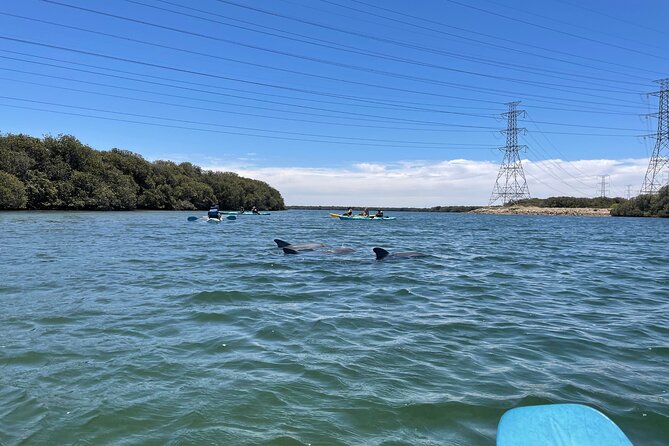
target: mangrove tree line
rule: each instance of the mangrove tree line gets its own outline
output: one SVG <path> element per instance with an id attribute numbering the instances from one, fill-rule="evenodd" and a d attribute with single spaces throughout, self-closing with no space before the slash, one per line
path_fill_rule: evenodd
<path id="1" fill-rule="evenodd" d="M 669 186 L 663 186 L 656 195 L 643 194 L 614 206 L 611 210 L 611 216 L 617 216 L 644 217 L 660 217 L 669 218 Z"/>
<path id="2" fill-rule="evenodd" d="M 232 172 L 216 172 L 204 170 L 188 162 L 178 164 L 171 161 L 147 161 L 140 155 L 124 150 L 97 151 L 91 148 L 69 135 L 47 136 L 41 139 L 19 134 L 0 135 L 0 209 L 127 210 L 141 209 L 164 210 L 184 210 L 203 209 L 217 202 L 222 209 L 232 209 L 257 207 L 261 209 L 279 210 L 284 208 L 284 202 L 280 193 L 265 182 L 241 177 Z"/>

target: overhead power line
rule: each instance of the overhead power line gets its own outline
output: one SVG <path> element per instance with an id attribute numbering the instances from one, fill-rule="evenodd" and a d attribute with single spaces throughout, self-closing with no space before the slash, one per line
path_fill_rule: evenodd
<path id="1" fill-rule="evenodd" d="M 578 39 L 595 43 L 638 54 L 664 60 L 669 60 L 669 58 L 663 57 L 655 53 L 650 53 L 599 40 L 558 29 L 539 24 L 503 14 L 493 11 L 468 4 L 466 4 L 456 0 L 444 0 L 444 1 L 488 14 L 524 24 L 546 30 Z"/>
<path id="2" fill-rule="evenodd" d="M 265 108 L 254 106 L 245 106 L 241 104 L 225 104 L 228 105 L 275 111 L 282 114 L 278 116 L 264 115 L 256 113 L 247 113 L 232 109 L 220 109 L 208 107 L 199 107 L 178 103 L 137 98 L 138 97 L 111 94 L 93 90 L 87 90 L 26 81 L 22 80 L 0 77 L 1 80 L 22 83 L 37 86 L 76 92 L 140 102 L 171 106 L 181 108 L 242 116 L 271 119 L 295 122 L 301 122 L 336 126 L 368 128 L 390 130 L 403 130 L 433 132 L 454 132 L 452 128 L 412 128 L 393 126 L 385 126 L 360 124 L 360 118 L 348 118 L 354 121 L 345 123 L 328 121 L 321 121 L 310 119 L 303 119 L 285 116 L 286 110 Z M 191 97 L 152 92 L 147 90 L 131 89 L 96 83 L 91 84 L 126 90 L 190 100 L 202 101 Z M 326 116 L 338 119 L 344 119 L 347 117 L 333 116 Z M 67 80 L 66 78 L 50 76 L 45 77 Z M 313 113 L 303 113 L 310 116 L 320 116 Z M 23 72 L 19 70 L 13 70 L 0 68 L 2 70 Z M 39 73 L 22 72 L 27 74 L 40 75 Z M 220 103 L 213 101 L 204 101 L 205 102 Z M 462 130 L 456 130 L 455 132 L 463 132 Z M 488 131 L 479 131 L 484 134 Z M 464 132 L 471 132 L 469 129 Z M 378 120 L 374 122 L 382 122 Z"/>
<path id="3" fill-rule="evenodd" d="M 631 39 L 623 33 L 614 34 L 605 32 L 588 27 L 572 23 L 553 17 L 529 11 L 524 8 L 519 8 L 508 5 L 492 0 L 484 0 L 493 4 L 529 15 L 558 23 L 587 31 L 589 33 L 595 33 L 614 38 L 627 41 L 633 43 L 642 45 L 645 47 L 652 47 L 664 50 L 665 49 L 651 44 L 647 42 L 643 42 Z"/>
<path id="4" fill-rule="evenodd" d="M 492 94 L 502 93 L 516 95 L 521 93 L 511 91 L 489 88 L 422 77 L 392 72 L 375 68 L 364 67 L 342 62 L 311 56 L 250 44 L 229 39 L 158 24 L 147 21 L 68 4 L 52 0 L 40 0 L 44 2 L 130 22 L 205 39 L 221 42 L 255 50 L 316 63 L 395 78 L 435 85 L 439 85 Z M 618 101 L 622 103 L 634 103 L 629 101 L 588 93 L 579 93 L 559 85 L 515 79 L 440 66 L 434 66 L 452 72 L 526 84 L 550 86 L 554 90 L 567 92 L 595 98 Z M 344 79 L 312 74 L 301 71 L 292 70 L 216 56 L 204 53 L 197 54 L 229 60 L 234 62 L 287 72 L 300 75 L 315 77 L 358 85 L 371 86 L 379 89 L 378 85 Z M 108 36 L 155 46 L 166 47 L 166 46 L 115 35 L 105 34 Z M 630 94 L 638 94 L 628 92 L 608 90 L 601 91 Z M 547 97 L 539 95 L 524 93 L 525 97 Z M 77 27 L 81 31 L 99 33 L 96 31 L 92 31 Z M 173 50 L 192 52 L 192 51 L 169 47 Z M 69 28 L 76 28 L 68 25 L 55 24 Z M 565 99 L 547 96 L 551 99 Z M 53 21 L 48 23 L 54 25 Z"/>
<path id="5" fill-rule="evenodd" d="M 577 3 L 565 0 L 554 0 L 560 3 L 567 4 L 576 7 L 617 21 L 635 26 L 641 29 L 649 30 L 660 34 L 665 37 L 669 36 L 666 30 L 661 30 L 646 26 L 618 17 L 608 14 L 607 13 L 597 9 L 587 7 L 582 3 Z"/>
<path id="6" fill-rule="evenodd" d="M 451 69 L 432 63 L 404 58 L 375 51 L 371 51 L 333 41 L 327 40 L 255 23 L 200 9 L 190 7 L 163 0 L 157 0 L 163 3 L 175 6 L 186 10 L 247 24 L 254 27 L 236 25 L 225 22 L 154 5 L 147 4 L 136 0 L 123 0 L 129 3 L 192 18 L 267 35 L 350 53 L 381 58 L 387 60 L 440 69 Z M 580 74 L 568 73 L 543 68 L 533 67 L 488 59 L 443 50 L 415 45 L 411 45 L 412 48 L 462 60 L 528 73 L 537 74 L 548 77 L 573 81 L 564 76 L 595 80 L 591 82 L 583 79 L 579 82 L 601 86 L 602 81 L 620 84 L 643 85 L 637 82 L 622 81 Z M 630 90 L 619 90 L 635 94 L 639 92 Z M 262 31 L 267 29 L 281 33 Z M 407 46 L 407 42 L 401 42 L 403 46 Z M 528 82 L 525 80 L 517 80 L 521 82 Z M 298 38 L 287 36 L 298 36 Z M 562 76 L 555 76 L 560 73 Z M 605 88 L 600 91 L 607 91 Z M 384 40 L 380 38 L 375 39 Z"/>
<path id="7" fill-rule="evenodd" d="M 489 130 L 493 130 L 493 127 L 476 126 L 432 121 L 416 120 L 358 113 L 348 111 L 342 111 L 302 105 L 263 100 L 231 94 L 223 94 L 226 96 L 235 97 L 247 100 L 253 100 L 287 106 L 339 113 L 343 113 L 350 119 L 354 119 L 347 115 L 355 115 L 365 117 L 382 118 L 387 121 L 402 122 L 450 127 L 476 128 Z M 108 84 L 96 83 L 86 81 L 82 81 L 50 75 L 13 69 L 0 68 L 0 70 L 19 72 L 45 77 L 85 83 L 108 87 L 154 94 L 159 94 L 151 91 L 137 89 L 131 89 Z M 605 130 L 630 131 L 642 132 L 638 129 L 598 126 L 541 121 L 533 121 L 548 125 L 578 128 L 587 128 Z M 184 87 L 112 75 L 105 73 L 100 73 L 87 70 L 82 70 L 50 64 L 39 63 L 37 64 L 51 66 L 68 70 L 80 71 L 92 74 L 123 79 L 151 84 L 180 88 Z M 485 115 L 466 114 L 454 112 L 445 112 L 437 110 L 416 109 L 419 111 L 428 111 L 438 113 L 449 113 L 474 117 L 495 119 L 495 116 Z M 0 56 L 1 58 L 30 63 L 37 63 L 32 61 L 4 56 Z M 250 108 L 253 108 L 276 111 L 282 113 L 286 110 L 272 109 L 254 106 Z M 184 98 L 183 96 L 178 96 L 160 93 L 161 95 Z M 238 106 L 243 106 L 239 104 L 232 104 Z M 190 99 L 190 97 L 184 97 Z"/>
<path id="8" fill-rule="evenodd" d="M 115 56 L 77 49 L 32 41 L 5 36 L 0 36 L 0 39 L 37 46 L 55 49 L 102 58 L 119 61 L 173 71 L 183 73 L 218 79 L 242 82 L 246 83 L 287 89 L 295 91 L 299 91 L 299 89 L 282 87 L 266 83 L 255 82 L 209 73 L 188 69 L 180 68 L 159 64 L 135 60 L 123 57 Z M 424 95 L 432 97 L 438 97 L 453 98 L 480 102 L 484 101 L 479 99 L 471 99 L 451 96 L 433 92 L 405 89 L 381 85 L 371 85 L 375 87 L 387 89 L 393 91 L 398 91 Z M 557 98 L 566 101 L 581 103 L 619 107 L 633 107 L 628 105 L 603 103 L 592 101 L 574 100 L 566 98 Z M 487 103 L 496 103 L 495 101 L 485 100 Z M 564 105 L 557 102 L 542 101 L 548 103 L 554 103 Z"/>
<path id="9" fill-rule="evenodd" d="M 76 116 L 156 126 L 209 132 L 233 135 L 282 140 L 310 142 L 329 144 L 381 147 L 433 149 L 448 148 L 440 143 L 415 143 L 408 141 L 401 141 L 385 140 L 394 144 L 380 144 L 369 142 L 359 142 L 335 141 L 315 139 L 309 137 L 323 137 L 335 139 L 356 139 L 352 138 L 322 135 L 314 135 L 296 132 L 288 132 L 259 129 L 254 129 L 216 124 L 154 116 L 112 111 L 85 107 L 81 107 L 55 103 L 22 99 L 0 96 L 0 98 L 55 106 L 60 107 L 107 113 L 125 116 L 162 120 L 217 127 L 246 129 L 274 133 L 308 136 L 306 138 L 288 137 L 241 132 L 225 131 L 202 128 L 163 124 L 148 122 L 78 113 L 66 112 L 59 110 L 52 110 L 40 108 L 20 106 L 8 104 L 0 104 L 0 106 Z M 456 149 L 479 150 L 479 149 L 458 146 L 449 148 Z M 490 148 L 480 149 L 481 150 L 487 150 Z M 430 144 L 425 146 L 419 144 Z M 384 142 L 384 140 L 378 140 L 380 142 Z"/>
<path id="10" fill-rule="evenodd" d="M 552 49 L 524 42 L 512 40 L 504 37 L 491 35 L 481 31 L 475 31 L 412 15 L 375 4 L 370 4 L 360 0 L 350 0 L 356 3 L 366 5 L 375 11 L 380 10 L 428 23 L 465 32 L 479 36 L 483 36 L 492 39 L 496 42 L 501 41 L 507 42 L 517 45 L 529 47 L 541 50 L 541 53 L 535 53 L 494 43 L 487 42 L 468 37 L 464 37 L 451 33 L 381 15 L 377 13 L 356 9 L 360 12 L 395 22 L 403 23 L 416 28 L 428 30 L 433 32 L 492 47 L 529 55 L 540 58 L 557 61 L 573 65 L 646 80 L 646 78 L 641 76 L 584 64 L 570 60 L 554 57 L 547 54 L 559 54 L 571 57 L 619 67 L 637 71 L 644 71 L 656 75 L 657 72 L 637 67 L 604 60 L 562 51 L 558 49 Z M 216 1 L 288 19 L 350 34 L 358 34 L 349 31 L 296 18 L 265 10 L 236 3 L 229 0 L 216 0 Z M 348 9 L 355 9 L 350 7 L 339 5 Z M 327 1 L 332 4 L 336 3 Z"/>

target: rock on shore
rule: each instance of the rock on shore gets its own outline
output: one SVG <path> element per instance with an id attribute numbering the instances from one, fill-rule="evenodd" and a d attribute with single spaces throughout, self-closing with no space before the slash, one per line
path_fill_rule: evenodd
<path id="1" fill-rule="evenodd" d="M 511 215 L 527 215 L 550 216 L 587 216 L 606 217 L 610 216 L 609 209 L 587 208 L 552 208 L 534 207 L 512 206 L 504 207 L 498 206 L 486 207 L 476 209 L 469 212 L 475 214 L 488 214 Z"/>

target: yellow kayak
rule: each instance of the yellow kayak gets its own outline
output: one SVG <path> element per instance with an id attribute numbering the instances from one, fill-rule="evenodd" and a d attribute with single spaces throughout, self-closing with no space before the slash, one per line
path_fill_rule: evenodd
<path id="1" fill-rule="evenodd" d="M 330 213 L 329 216 L 333 218 L 339 218 L 341 215 L 342 214 L 334 213 Z"/>

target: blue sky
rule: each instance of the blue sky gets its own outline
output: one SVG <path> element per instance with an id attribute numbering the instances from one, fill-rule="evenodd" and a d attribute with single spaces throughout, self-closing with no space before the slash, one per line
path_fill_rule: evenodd
<path id="1" fill-rule="evenodd" d="M 483 204 L 488 200 L 502 156 L 504 120 L 500 116 L 509 101 L 520 101 L 528 116 L 519 123 L 529 131 L 520 141 L 529 147 L 522 155 L 532 196 L 568 195 L 595 196 L 601 175 L 609 175 L 609 194 L 625 195 L 627 185 L 640 186 L 654 142 L 639 136 L 655 132 L 655 122 L 642 116 L 657 109 L 653 80 L 669 76 L 668 2 L 616 0 L 543 0 L 537 3 L 518 0 L 251 0 L 52 0 L 25 0 L 0 4 L 0 131 L 6 133 L 71 134 L 96 149 L 124 148 L 148 158 L 192 162 L 208 168 L 231 170 L 267 181 L 282 192 L 288 204 L 407 205 Z"/>

